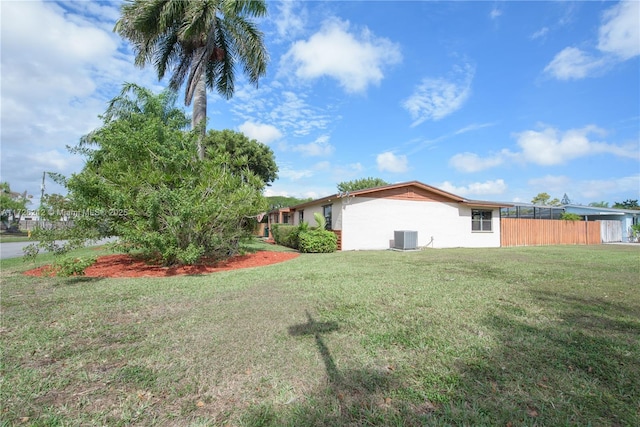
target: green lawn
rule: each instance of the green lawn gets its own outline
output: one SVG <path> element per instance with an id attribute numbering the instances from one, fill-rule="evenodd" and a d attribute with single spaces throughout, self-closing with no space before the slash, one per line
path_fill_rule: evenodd
<path id="1" fill-rule="evenodd" d="M 0 414 L 6 425 L 151 425 L 332 426 L 379 425 L 402 426 L 443 425 L 640 425 L 640 246 L 554 247 L 429 250 L 405 253 L 388 251 L 305 255 L 281 264 L 202 276 L 133 279 L 29 278 L 19 273 L 30 266 L 14 259 L 1 263 L 2 291 Z"/>
<path id="2" fill-rule="evenodd" d="M 29 236 L 27 232 L 20 232 L 14 233 L 0 232 L 0 243 L 23 242 L 29 241 L 30 240 Z"/>

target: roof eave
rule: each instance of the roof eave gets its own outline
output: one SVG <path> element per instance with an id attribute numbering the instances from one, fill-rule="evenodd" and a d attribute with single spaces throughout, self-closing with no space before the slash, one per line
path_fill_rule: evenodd
<path id="1" fill-rule="evenodd" d="M 508 207 L 512 207 L 515 205 L 505 203 L 493 202 L 486 201 L 470 200 L 463 200 L 462 204 L 473 207 L 497 208 Z"/>

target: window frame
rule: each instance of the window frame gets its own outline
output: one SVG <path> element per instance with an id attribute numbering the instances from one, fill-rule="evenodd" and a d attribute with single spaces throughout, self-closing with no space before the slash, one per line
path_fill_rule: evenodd
<path id="1" fill-rule="evenodd" d="M 323 217 L 325 218 L 326 224 L 325 229 L 328 230 L 332 230 L 332 204 L 322 205 L 323 213 Z M 327 216 L 327 212 L 328 210 L 328 214 Z"/>
<path id="2" fill-rule="evenodd" d="M 474 233 L 489 233 L 493 232 L 493 211 L 484 209 L 471 209 L 471 231 Z M 477 225 L 478 228 L 473 228 Z"/>

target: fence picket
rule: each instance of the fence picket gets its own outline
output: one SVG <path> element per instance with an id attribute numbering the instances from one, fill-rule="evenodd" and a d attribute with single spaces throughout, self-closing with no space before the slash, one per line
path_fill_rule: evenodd
<path id="1" fill-rule="evenodd" d="M 514 246 L 568 245 L 588 245 L 601 243 L 601 226 L 599 221 L 577 221 L 555 220 L 532 219 L 512 218 L 501 218 L 501 246 L 505 247 Z"/>

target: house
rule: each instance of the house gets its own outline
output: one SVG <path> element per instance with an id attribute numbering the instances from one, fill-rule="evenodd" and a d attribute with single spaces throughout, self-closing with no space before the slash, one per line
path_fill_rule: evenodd
<path id="1" fill-rule="evenodd" d="M 568 205 L 562 205 L 566 213 L 573 213 L 582 216 L 585 221 L 596 221 L 611 222 L 607 228 L 602 227 L 602 237 L 604 242 L 629 242 L 633 241 L 633 235 L 631 226 L 640 223 L 640 210 L 620 209 L 575 205 L 570 204 Z"/>
<path id="2" fill-rule="evenodd" d="M 338 236 L 340 250 L 380 250 L 394 247 L 395 231 L 417 231 L 417 246 L 438 248 L 459 247 L 500 247 L 500 208 L 511 206 L 504 203 L 470 200 L 416 181 L 402 183 L 344 193 L 339 193 L 291 207 L 287 211 L 279 210 L 269 217 L 271 229 L 272 219 L 297 225 L 306 220 L 311 227 L 316 225 L 314 214 L 319 212 L 326 220 L 328 229 L 333 230 Z"/>
<path id="3" fill-rule="evenodd" d="M 266 237 L 273 238 L 273 234 L 272 227 L 275 224 L 286 224 L 291 225 L 293 224 L 290 207 L 284 207 L 282 208 L 277 208 L 270 211 L 266 214 L 267 219 L 267 224 L 261 224 L 262 226 L 260 229 L 260 235 L 264 235 Z"/>

